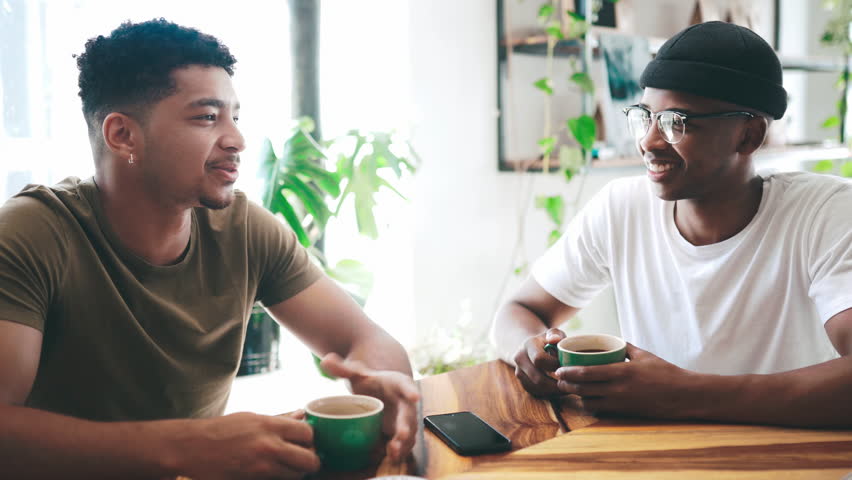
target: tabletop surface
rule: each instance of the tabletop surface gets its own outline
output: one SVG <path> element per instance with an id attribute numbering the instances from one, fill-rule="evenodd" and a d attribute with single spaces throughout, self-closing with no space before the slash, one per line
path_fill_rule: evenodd
<path id="1" fill-rule="evenodd" d="M 403 464 L 393 464 L 387 459 L 365 471 L 345 473 L 323 472 L 310 478 L 318 479 L 361 480 L 378 476 L 408 474 L 432 479 L 461 480 L 519 480 L 564 478 L 569 471 L 572 478 L 623 478 L 627 473 L 631 479 L 732 478 L 823 478 L 840 480 L 852 472 L 852 430 L 815 430 L 763 426 L 609 418 L 598 419 L 577 409 L 571 396 L 556 400 L 536 399 L 525 392 L 515 378 L 512 368 L 498 360 L 422 379 L 419 383 L 422 395 L 422 416 L 471 410 L 512 440 L 513 452 L 472 457 L 459 456 L 421 425 L 415 450 Z"/>

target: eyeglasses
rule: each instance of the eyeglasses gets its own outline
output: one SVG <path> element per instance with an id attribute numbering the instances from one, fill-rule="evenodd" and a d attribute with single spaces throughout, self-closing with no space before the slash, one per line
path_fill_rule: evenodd
<path id="1" fill-rule="evenodd" d="M 630 133 L 637 142 L 647 135 L 652 122 L 656 119 L 657 127 L 664 140 L 670 144 L 676 144 L 682 140 L 685 134 L 686 124 L 689 119 L 710 118 L 722 118 L 742 116 L 752 118 L 756 116 L 752 113 L 741 111 L 689 115 L 670 110 L 666 110 L 655 113 L 640 105 L 634 105 L 622 109 L 626 116 Z"/>

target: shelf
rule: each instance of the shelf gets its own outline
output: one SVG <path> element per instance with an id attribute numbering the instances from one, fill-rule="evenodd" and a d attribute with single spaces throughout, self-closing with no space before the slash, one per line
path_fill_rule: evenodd
<path id="1" fill-rule="evenodd" d="M 759 150 L 754 156 L 755 163 L 759 168 L 776 166 L 791 170 L 797 170 L 802 163 L 813 162 L 824 160 L 839 160 L 852 158 L 852 150 L 842 145 L 830 144 L 832 145 L 793 145 L 782 147 L 766 147 Z M 605 160 L 593 159 L 591 169 L 627 168 L 644 167 L 641 157 L 635 155 L 613 157 Z M 542 163 L 540 159 L 522 161 L 506 161 L 502 163 L 508 166 L 504 171 L 513 171 L 515 166 L 521 163 L 529 164 L 528 171 L 537 172 L 542 172 Z M 558 162 L 553 158 L 550 168 L 551 172 L 558 172 Z"/>
<path id="2" fill-rule="evenodd" d="M 844 67 L 842 57 L 810 57 L 778 55 L 784 70 L 812 72 L 842 72 Z M 541 56 L 545 56 L 547 52 L 547 34 L 534 34 L 516 38 L 512 38 L 511 42 L 504 39 L 500 45 L 500 60 L 504 59 L 508 47 L 512 48 L 513 53 Z M 581 55 L 583 46 L 581 41 L 575 40 L 560 40 L 554 45 L 554 57 L 569 57 Z M 590 32 L 593 36 L 603 34 L 624 34 L 613 28 L 603 27 L 593 27 Z M 648 38 L 650 50 L 653 56 L 664 41 L 664 39 Z M 599 49 L 593 39 L 593 55 L 594 59 L 599 59 Z"/>
<path id="3" fill-rule="evenodd" d="M 781 56 L 780 58 L 782 65 L 785 70 L 794 70 L 810 72 L 842 72 L 844 67 L 842 58 L 826 57 L 803 57 Z"/>

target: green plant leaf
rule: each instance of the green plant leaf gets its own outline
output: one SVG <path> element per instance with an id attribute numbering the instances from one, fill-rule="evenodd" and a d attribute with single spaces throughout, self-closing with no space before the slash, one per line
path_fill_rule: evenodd
<path id="1" fill-rule="evenodd" d="M 591 78 L 587 73 L 583 72 L 579 72 L 573 74 L 569 79 L 576 84 L 586 93 L 590 94 L 594 94 L 595 89 L 594 84 Z"/>
<path id="2" fill-rule="evenodd" d="M 572 179 L 575 173 L 575 171 L 569 168 L 565 168 L 564 171 L 565 181 L 569 183 Z"/>
<path id="3" fill-rule="evenodd" d="M 290 190 L 295 193 L 309 214 L 311 214 L 321 230 L 323 231 L 331 214 L 321 192 L 317 191 L 316 187 L 312 187 L 294 175 L 289 175 L 284 182 L 284 188 Z"/>
<path id="4" fill-rule="evenodd" d="M 272 201 L 272 194 L 278 184 L 277 178 L 278 164 L 279 160 L 275 153 L 270 140 L 266 138 L 262 147 L 261 163 L 258 172 L 258 178 L 266 179 L 262 196 L 264 208 L 269 209 Z"/>
<path id="5" fill-rule="evenodd" d="M 553 229 L 550 233 L 548 237 L 548 247 L 552 246 L 554 244 L 558 241 L 562 234 L 558 229 Z"/>
<path id="6" fill-rule="evenodd" d="M 356 260 L 350 259 L 342 259 L 332 268 L 326 269 L 327 275 L 333 279 L 349 287 L 354 287 L 356 294 L 362 298 L 368 298 L 372 289 L 374 280 L 373 273 L 362 263 Z"/>
<path id="7" fill-rule="evenodd" d="M 831 160 L 823 160 L 816 163 L 812 170 L 817 173 L 825 173 L 830 172 L 834 170 L 834 162 Z"/>
<path id="8" fill-rule="evenodd" d="M 579 171 L 584 165 L 584 159 L 583 152 L 580 148 L 572 146 L 562 145 L 559 151 L 559 163 L 561 167 L 572 170 L 574 172 Z"/>
<path id="9" fill-rule="evenodd" d="M 588 30 L 588 24 L 583 16 L 571 11 L 567 11 L 568 16 L 568 20 L 565 33 L 564 38 L 573 40 L 576 39 L 583 39 Z"/>
<path id="10" fill-rule="evenodd" d="M 822 128 L 831 128 L 839 126 L 840 122 L 839 117 L 837 116 L 832 116 L 825 120 L 823 124 L 822 123 Z"/>
<path id="11" fill-rule="evenodd" d="M 548 95 L 553 95 L 552 83 L 550 79 L 545 77 L 536 81 L 533 85 L 544 92 Z"/>
<path id="12" fill-rule="evenodd" d="M 541 23 L 545 23 L 548 19 L 553 13 L 554 9 L 553 5 L 549 3 L 544 3 L 540 8 L 538 12 L 538 18 Z"/>
<path id="13" fill-rule="evenodd" d="M 312 243 L 301 223 L 301 220 L 293 207 L 286 198 L 282 191 L 277 191 L 272 197 L 272 201 L 270 210 L 283 216 L 291 228 L 295 233 L 300 243 L 305 247 L 310 247 Z"/>
<path id="14" fill-rule="evenodd" d="M 579 117 L 570 119 L 567 121 L 567 125 L 572 134 L 579 144 L 586 150 L 591 150 L 594 143 L 596 132 L 596 126 L 593 118 L 587 115 L 583 115 Z"/>
<path id="15" fill-rule="evenodd" d="M 576 21 L 585 22 L 585 17 L 582 15 L 578 13 L 571 10 L 567 10 L 566 13 L 568 16 Z"/>
<path id="16" fill-rule="evenodd" d="M 540 209 L 544 209 L 550 218 L 557 226 L 561 226 L 564 216 L 564 199 L 560 194 L 555 196 L 537 196 L 535 200 L 535 206 Z"/>
<path id="17" fill-rule="evenodd" d="M 840 176 L 848 178 L 852 178 L 852 161 L 848 161 L 841 165 L 840 170 Z"/>
<path id="18" fill-rule="evenodd" d="M 546 137 L 538 140 L 538 144 L 541 148 L 542 153 L 545 157 L 551 154 L 554 148 L 556 140 L 556 137 L 552 136 L 550 137 Z"/>
<path id="19" fill-rule="evenodd" d="M 546 33 L 550 36 L 554 37 L 558 40 L 562 40 L 564 37 L 560 23 L 558 21 L 554 21 L 549 23 L 545 29 Z"/>
<path id="20" fill-rule="evenodd" d="M 335 172 L 331 172 L 313 162 L 303 161 L 295 161 L 286 163 L 290 173 L 304 176 L 309 180 L 314 182 L 323 190 L 336 199 L 340 194 L 340 187 L 341 177 Z"/>

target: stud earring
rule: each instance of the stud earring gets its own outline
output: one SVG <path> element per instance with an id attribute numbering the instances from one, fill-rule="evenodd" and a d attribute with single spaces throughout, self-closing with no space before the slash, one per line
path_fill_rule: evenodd
<path id="1" fill-rule="evenodd" d="M 132 165 L 134 162 L 133 154 L 131 153 L 128 160 L 128 163 Z"/>

